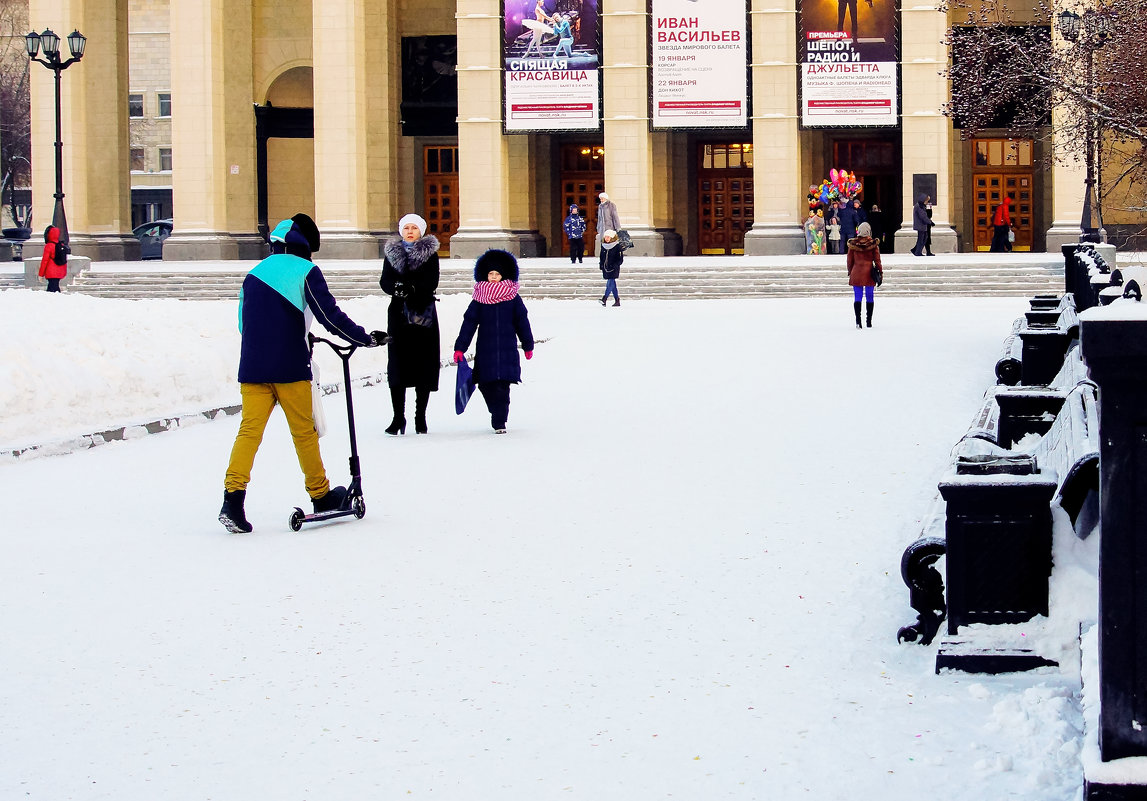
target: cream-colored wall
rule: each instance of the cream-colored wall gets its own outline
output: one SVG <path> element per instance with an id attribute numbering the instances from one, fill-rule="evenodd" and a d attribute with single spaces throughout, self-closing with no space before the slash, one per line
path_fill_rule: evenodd
<path id="1" fill-rule="evenodd" d="M 310 139 L 292 139 L 274 138 L 267 142 L 268 164 L 268 223 L 272 228 L 280 221 L 302 211 L 315 219 L 315 194 L 314 141 Z"/>
<path id="2" fill-rule="evenodd" d="M 300 66 L 292 68 L 278 76 L 274 82 L 268 89 L 261 104 L 270 103 L 275 107 L 284 108 L 313 108 L 314 99 L 313 70 L 309 67 Z"/>
<path id="3" fill-rule="evenodd" d="M 254 102 L 263 104 L 270 88 L 280 75 L 293 67 L 313 65 L 312 42 L 312 5 L 310 0 L 252 0 L 251 9 L 253 40 L 248 46 L 252 51 L 252 78 L 255 89 Z"/>
<path id="4" fill-rule="evenodd" d="M 129 73 L 128 92 L 143 94 L 144 118 L 129 120 L 130 146 L 144 148 L 145 165 L 144 172 L 132 175 L 133 186 L 171 186 L 171 173 L 160 173 L 159 148 L 172 146 L 171 117 L 159 118 L 158 93 L 171 91 L 170 64 L 170 21 L 168 0 L 129 0 Z M 173 106 L 178 100 L 172 97 Z"/>

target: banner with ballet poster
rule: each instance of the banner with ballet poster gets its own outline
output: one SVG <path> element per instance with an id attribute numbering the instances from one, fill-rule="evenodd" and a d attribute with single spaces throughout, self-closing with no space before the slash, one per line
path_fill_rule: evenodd
<path id="1" fill-rule="evenodd" d="M 651 116 L 653 129 L 726 128 L 747 128 L 749 109 L 748 72 L 749 47 L 747 0 L 652 0 L 650 19 L 650 51 L 652 67 Z"/>
<path id="2" fill-rule="evenodd" d="M 898 12 L 895 0 L 800 0 L 798 58 L 800 68 L 801 123 L 808 127 L 898 126 L 899 122 L 898 67 Z"/>
<path id="3" fill-rule="evenodd" d="M 504 87 L 503 100 L 504 132 L 601 131 L 601 48 L 599 0 L 503 0 L 504 37 L 503 42 Z"/>

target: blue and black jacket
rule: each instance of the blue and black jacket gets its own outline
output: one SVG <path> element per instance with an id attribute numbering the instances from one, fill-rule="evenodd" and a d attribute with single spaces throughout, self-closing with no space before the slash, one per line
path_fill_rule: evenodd
<path id="1" fill-rule="evenodd" d="M 242 383 L 286 383 L 311 380 L 310 352 L 306 336 L 312 319 L 316 319 L 332 333 L 348 341 L 365 347 L 371 345 L 370 335 L 340 310 L 329 290 L 321 270 L 307 259 L 288 253 L 276 253 L 263 260 L 248 273 L 240 290 L 239 323 L 242 340 L 238 379 Z"/>

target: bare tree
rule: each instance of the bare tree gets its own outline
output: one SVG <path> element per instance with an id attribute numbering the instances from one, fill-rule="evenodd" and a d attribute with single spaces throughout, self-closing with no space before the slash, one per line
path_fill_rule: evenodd
<path id="1" fill-rule="evenodd" d="M 1147 74 L 1147 49 L 1142 45 L 1147 28 L 1147 0 L 1122 0 L 1117 4 L 1082 7 L 1076 36 L 1063 36 L 1062 21 L 1044 0 L 1025 7 L 1003 0 L 949 0 L 948 10 L 956 23 L 948 30 L 950 99 L 945 109 L 967 139 L 986 129 L 1004 130 L 1008 135 L 1044 140 L 1051 158 L 1062 161 L 1087 159 L 1087 141 L 1097 142 L 1101 202 L 1106 208 L 1141 213 L 1147 211 L 1145 200 L 1147 157 L 1147 92 L 1142 81 Z"/>
<path id="2" fill-rule="evenodd" d="M 17 185 L 27 185 L 30 181 L 31 152 L 30 137 L 29 60 L 26 53 L 24 37 L 28 30 L 28 0 L 0 0 L 0 203 L 6 197 L 14 224 L 19 226 L 26 222 L 18 219 L 14 190 Z"/>

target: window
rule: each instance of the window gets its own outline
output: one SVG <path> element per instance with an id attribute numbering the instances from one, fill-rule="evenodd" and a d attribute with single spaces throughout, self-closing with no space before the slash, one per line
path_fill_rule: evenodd
<path id="1" fill-rule="evenodd" d="M 157 94 L 158 102 L 158 117 L 171 117 L 171 92 L 162 92 Z"/>
<path id="2" fill-rule="evenodd" d="M 165 172 L 170 172 L 172 169 L 172 147 L 159 147 L 159 170 Z"/>
<path id="3" fill-rule="evenodd" d="M 129 118 L 144 118 L 144 99 L 143 94 L 132 93 L 128 95 L 129 113 Z"/>
<path id="4" fill-rule="evenodd" d="M 1027 139 L 976 139 L 972 141 L 976 167 L 984 167 L 1031 168 L 1033 164 L 1033 140 Z"/>
<path id="5" fill-rule="evenodd" d="M 130 170 L 134 172 L 141 172 L 145 170 L 145 149 L 141 147 L 132 147 L 130 150 Z"/>

